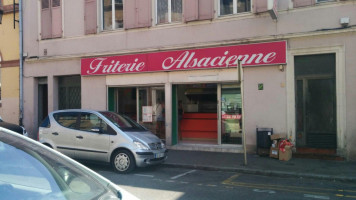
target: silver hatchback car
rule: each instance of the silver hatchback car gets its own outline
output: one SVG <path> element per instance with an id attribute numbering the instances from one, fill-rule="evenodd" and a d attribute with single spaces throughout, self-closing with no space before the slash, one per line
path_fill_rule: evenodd
<path id="1" fill-rule="evenodd" d="M 164 162 L 167 158 L 167 150 L 164 143 L 156 136 L 144 127 L 127 117 L 113 112 L 76 109 L 70 110 L 62 110 L 51 112 L 39 127 L 38 139 L 41 143 L 50 147 L 66 155 L 75 159 L 96 161 L 109 162 L 118 173 L 127 173 L 131 171 L 136 167 L 143 167 Z"/>

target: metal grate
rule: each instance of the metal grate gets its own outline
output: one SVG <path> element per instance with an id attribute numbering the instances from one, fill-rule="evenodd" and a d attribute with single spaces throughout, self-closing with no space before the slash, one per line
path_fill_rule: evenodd
<path id="1" fill-rule="evenodd" d="M 59 109 L 80 109 L 81 107 L 81 88 L 79 87 L 61 87 L 59 90 Z"/>
<path id="2" fill-rule="evenodd" d="M 306 141 L 307 139 L 307 145 L 308 147 L 321 148 L 326 148 L 335 149 L 337 146 L 336 134 L 331 134 L 313 133 L 308 133 L 307 136 Z"/>

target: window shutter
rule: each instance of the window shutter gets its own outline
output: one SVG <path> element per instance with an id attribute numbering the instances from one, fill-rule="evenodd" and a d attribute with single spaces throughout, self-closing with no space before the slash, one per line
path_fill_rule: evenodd
<path id="1" fill-rule="evenodd" d="M 259 13 L 268 11 L 267 10 L 267 0 L 255 0 L 254 3 L 253 7 L 254 13 Z"/>
<path id="2" fill-rule="evenodd" d="M 97 0 L 85 0 L 84 18 L 85 28 L 85 34 L 95 34 L 97 30 Z"/>
<path id="3" fill-rule="evenodd" d="M 123 10 L 124 8 L 124 28 L 126 29 L 130 29 L 135 28 L 136 22 L 136 0 L 126 0 L 122 3 L 124 3 Z"/>
<path id="4" fill-rule="evenodd" d="M 151 17 L 152 19 L 152 11 L 151 13 L 152 5 L 152 1 L 150 0 L 136 0 L 136 4 L 137 8 L 136 9 L 137 19 L 137 23 L 136 27 L 150 27 L 152 24 Z"/>
<path id="5" fill-rule="evenodd" d="M 199 20 L 204 20 L 213 19 L 214 17 L 214 0 L 199 0 Z"/>
<path id="6" fill-rule="evenodd" d="M 316 0 L 293 0 L 293 4 L 294 8 L 308 6 L 315 5 Z"/>
<path id="7" fill-rule="evenodd" d="M 51 0 L 42 0 L 41 3 L 41 37 L 42 39 L 46 39 L 51 38 L 51 31 L 52 27 L 51 22 L 51 15 L 50 11 L 49 2 Z"/>
<path id="8" fill-rule="evenodd" d="M 52 2 L 51 6 L 52 22 L 52 38 L 55 38 L 62 37 L 62 13 L 61 0 L 51 0 Z"/>
<path id="9" fill-rule="evenodd" d="M 183 9 L 184 21 L 186 22 L 198 20 L 199 16 L 198 17 L 199 7 L 198 9 L 199 4 L 199 0 L 184 0 L 183 3 Z"/>

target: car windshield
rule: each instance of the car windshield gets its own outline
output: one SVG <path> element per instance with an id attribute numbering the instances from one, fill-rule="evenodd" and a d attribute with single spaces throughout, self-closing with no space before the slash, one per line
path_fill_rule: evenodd
<path id="1" fill-rule="evenodd" d="M 38 145 L 4 132 L 0 130 L 0 199 L 43 199 L 66 200 L 77 199 L 81 200 L 94 199 L 101 199 L 109 196 L 110 199 L 114 199 L 115 195 L 103 182 L 86 171 L 79 166 L 75 165 L 68 160 Z"/>
<path id="2" fill-rule="evenodd" d="M 112 112 L 106 111 L 102 111 L 104 112 L 100 112 L 100 113 L 113 123 L 113 124 L 119 128 L 123 131 L 128 131 L 128 132 L 132 131 L 138 132 L 147 131 L 147 129 L 137 123 L 129 118 L 129 117 Z"/>

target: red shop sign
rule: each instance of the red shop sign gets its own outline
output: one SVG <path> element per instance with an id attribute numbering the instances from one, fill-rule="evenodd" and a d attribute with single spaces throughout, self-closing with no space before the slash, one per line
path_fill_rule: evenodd
<path id="1" fill-rule="evenodd" d="M 230 115 L 228 114 L 223 114 L 222 117 L 222 119 L 236 119 L 240 120 L 242 116 L 241 115 L 241 114 Z"/>
<path id="2" fill-rule="evenodd" d="M 134 73 L 143 72 L 166 71 L 183 70 L 204 69 L 217 68 L 236 67 L 238 60 L 241 60 L 243 66 L 254 66 L 265 65 L 286 64 L 286 41 L 281 41 L 277 42 L 251 44 L 219 47 L 213 48 L 198 49 L 175 51 L 141 54 L 117 56 L 106 57 L 86 58 L 81 60 L 81 75 L 96 75 L 111 74 Z"/>

